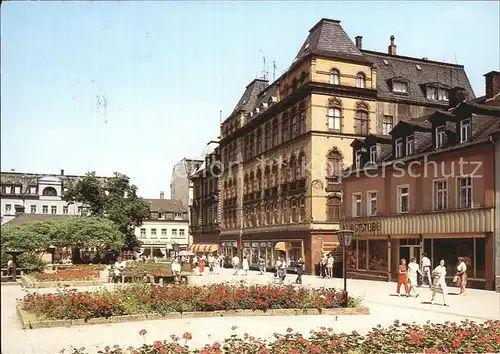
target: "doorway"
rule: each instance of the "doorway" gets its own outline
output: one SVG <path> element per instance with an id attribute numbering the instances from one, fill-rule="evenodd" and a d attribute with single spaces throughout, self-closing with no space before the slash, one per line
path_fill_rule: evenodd
<path id="1" fill-rule="evenodd" d="M 404 258 L 406 259 L 407 263 L 408 264 L 414 256 L 416 258 L 417 264 L 420 264 L 420 246 L 416 245 L 405 245 L 399 247 L 399 255 L 398 264 L 401 259 Z"/>

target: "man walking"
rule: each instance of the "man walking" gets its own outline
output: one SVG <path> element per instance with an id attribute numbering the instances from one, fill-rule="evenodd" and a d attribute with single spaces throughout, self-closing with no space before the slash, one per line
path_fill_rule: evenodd
<path id="1" fill-rule="evenodd" d="M 260 257 L 259 260 L 259 269 L 260 273 L 258 274 L 263 275 L 266 270 L 265 267 L 265 259 L 262 257 Z"/>
<path id="2" fill-rule="evenodd" d="M 233 266 L 233 271 L 234 269 L 233 275 L 238 275 L 239 267 L 240 260 L 239 259 L 238 255 L 235 255 L 233 258 L 232 262 Z"/>
<path id="3" fill-rule="evenodd" d="M 304 270 L 304 262 L 302 257 L 300 257 L 298 261 L 296 263 L 296 274 L 297 272 L 296 284 L 302 284 L 302 277 Z"/>
<path id="4" fill-rule="evenodd" d="M 324 278 L 326 277 L 326 270 L 328 259 L 325 254 L 323 254 L 320 260 L 320 269 L 321 277 Z"/>
<path id="5" fill-rule="evenodd" d="M 431 276 L 431 262 L 426 253 L 423 253 L 423 257 L 421 261 L 422 265 L 423 274 L 422 279 L 422 286 L 423 284 L 425 279 L 427 279 L 429 287 L 432 287 L 433 284 Z"/>

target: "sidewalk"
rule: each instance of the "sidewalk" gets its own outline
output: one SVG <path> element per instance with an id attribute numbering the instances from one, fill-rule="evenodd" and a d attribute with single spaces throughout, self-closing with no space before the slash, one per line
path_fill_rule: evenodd
<path id="1" fill-rule="evenodd" d="M 397 319 L 406 322 L 424 323 L 428 320 L 433 322 L 458 321 L 469 319 L 479 322 L 488 319 L 500 319 L 500 294 L 488 291 L 469 290 L 465 296 L 448 295 L 449 307 L 420 303 L 430 298 L 430 290 L 426 288 L 419 288 L 420 298 L 401 298 L 390 295 L 395 293 L 396 285 L 391 283 L 357 280 L 348 280 L 348 289 L 351 296 L 361 297 L 370 309 L 370 316 L 313 316 L 287 317 L 266 317 L 264 322 L 262 317 L 221 317 L 123 323 L 108 325 L 96 325 L 26 330 L 22 330 L 15 312 L 15 299 L 24 297 L 21 287 L 13 286 L 1 287 L 2 298 L 1 349 L 2 354 L 55 354 L 72 345 L 76 347 L 85 346 L 92 354 L 97 352 L 96 344 L 102 349 L 105 345 L 140 346 L 144 341 L 138 334 L 139 330 L 145 329 L 149 332 L 146 338 L 148 343 L 158 340 L 167 339 L 170 334 L 182 335 L 185 331 L 193 334 L 193 340 L 188 343 L 191 347 L 202 346 L 210 342 L 220 341 L 232 334 L 231 326 L 237 326 L 237 334 L 249 333 L 262 338 L 271 337 L 274 332 L 285 332 L 288 326 L 308 336 L 310 329 L 317 329 L 322 326 L 331 327 L 338 331 L 349 332 L 353 330 L 364 333 L 379 324 L 386 326 L 390 325 Z M 231 269 L 222 269 L 220 275 L 205 275 L 191 278 L 194 284 L 203 284 L 215 282 L 242 282 L 263 284 L 273 282 L 273 276 L 270 272 L 262 276 L 252 270 L 248 275 L 233 276 Z M 323 286 L 343 288 L 343 279 L 322 279 L 311 276 L 303 276 L 303 286 L 319 287 Z M 294 274 L 288 274 L 285 283 L 292 283 L 295 279 Z M 40 292 L 54 292 L 56 289 L 45 289 Z M 437 302 L 442 301 L 437 295 Z M 450 292 L 459 290 L 451 288 Z"/>

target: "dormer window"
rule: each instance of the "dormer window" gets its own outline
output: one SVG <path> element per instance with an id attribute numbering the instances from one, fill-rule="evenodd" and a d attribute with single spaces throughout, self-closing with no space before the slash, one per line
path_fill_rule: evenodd
<path id="1" fill-rule="evenodd" d="M 399 81 L 394 81 L 393 84 L 393 92 L 396 93 L 408 93 L 408 84 L 407 82 Z"/>
<path id="2" fill-rule="evenodd" d="M 436 100 L 437 100 L 437 88 L 435 87 L 428 87 L 427 90 L 427 99 Z"/>
<path id="3" fill-rule="evenodd" d="M 444 146 L 445 142 L 445 125 L 436 127 L 435 135 L 436 143 L 436 148 L 439 148 Z"/>
<path id="4" fill-rule="evenodd" d="M 329 83 L 333 85 L 339 85 L 339 79 L 340 75 L 338 70 L 337 69 L 333 69 L 330 73 L 330 76 Z"/>
<path id="5" fill-rule="evenodd" d="M 439 89 L 438 90 L 438 99 L 441 101 L 448 101 L 448 90 L 446 89 L 441 88 Z"/>
<path id="6" fill-rule="evenodd" d="M 397 138 L 395 142 L 395 156 L 396 158 L 400 158 L 403 157 L 403 139 L 401 138 Z"/>
<path id="7" fill-rule="evenodd" d="M 268 107 L 268 103 L 266 102 L 262 102 L 261 106 L 261 110 L 267 109 Z"/>
<path id="8" fill-rule="evenodd" d="M 434 100 L 444 101 L 448 101 L 448 90 L 444 88 L 440 88 L 433 86 L 428 86 L 427 89 L 427 99 Z"/>
<path id="9" fill-rule="evenodd" d="M 414 152 L 414 136 L 412 135 L 408 136 L 407 135 L 406 142 L 406 155 L 408 156 L 413 154 Z"/>
<path id="10" fill-rule="evenodd" d="M 355 168 L 359 168 L 361 167 L 362 157 L 362 152 L 361 150 L 357 150 L 355 153 Z"/>
<path id="11" fill-rule="evenodd" d="M 468 118 L 463 120 L 460 122 L 460 142 L 463 143 L 469 141 L 471 138 L 472 133 L 471 124 L 471 120 L 472 119 Z"/>
<path id="12" fill-rule="evenodd" d="M 376 163 L 377 157 L 377 147 L 376 145 L 372 145 L 371 147 L 370 145 L 370 162 L 372 163 Z"/>

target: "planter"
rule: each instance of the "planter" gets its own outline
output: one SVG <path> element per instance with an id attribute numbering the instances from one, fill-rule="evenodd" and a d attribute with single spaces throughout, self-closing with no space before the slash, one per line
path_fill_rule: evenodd
<path id="1" fill-rule="evenodd" d="M 21 283 L 24 288 L 50 288 L 73 287 L 96 286 L 102 286 L 103 282 L 99 279 L 91 280 L 73 280 L 47 281 L 38 281 L 34 279 L 28 275 L 22 275 L 21 278 Z"/>
<path id="2" fill-rule="evenodd" d="M 260 310 L 217 311 L 197 312 L 173 313 L 166 315 L 145 314 L 131 315 L 114 316 L 107 318 L 93 318 L 86 321 L 82 319 L 72 320 L 61 320 L 39 319 L 35 315 L 24 310 L 22 306 L 22 302 L 18 302 L 16 309 L 23 329 L 63 327 L 82 325 L 105 324 L 128 322 L 133 322 L 155 320 L 162 320 L 188 318 L 219 317 L 258 316 L 289 316 L 312 315 L 337 316 L 350 315 L 368 315 L 370 310 L 366 307 L 349 308 L 317 309 L 280 309 L 268 310 L 264 312 Z"/>

